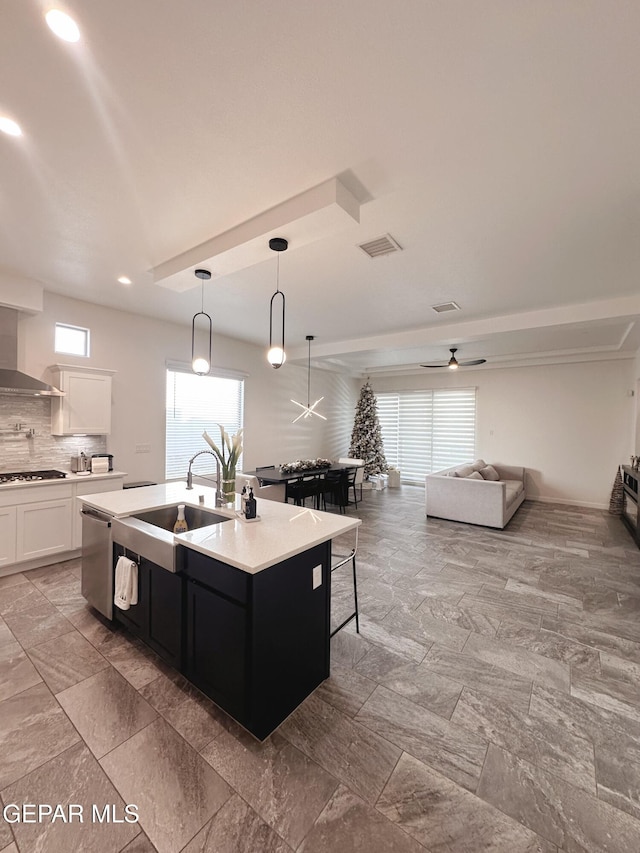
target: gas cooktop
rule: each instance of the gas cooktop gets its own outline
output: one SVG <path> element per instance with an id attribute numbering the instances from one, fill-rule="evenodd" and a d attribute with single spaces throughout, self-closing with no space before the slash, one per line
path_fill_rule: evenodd
<path id="1" fill-rule="evenodd" d="M 38 470 L 40 471 L 22 472 L 0 473 L 0 484 L 38 481 L 65 478 L 66 474 L 60 471 L 54 470 Z"/>

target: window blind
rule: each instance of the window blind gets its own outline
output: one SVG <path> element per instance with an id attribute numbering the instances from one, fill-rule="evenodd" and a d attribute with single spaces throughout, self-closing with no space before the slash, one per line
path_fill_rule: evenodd
<path id="1" fill-rule="evenodd" d="M 217 424 L 221 424 L 230 436 L 236 433 L 243 425 L 244 382 L 242 378 L 226 376 L 198 376 L 189 371 L 169 368 L 167 372 L 166 395 L 166 458 L 165 473 L 166 479 L 185 478 L 189 460 L 197 451 L 209 449 L 201 434 L 206 430 L 219 447 L 221 438 Z M 192 464 L 194 472 L 201 474 L 215 472 L 215 460 L 209 456 L 202 456 Z"/>
<path id="2" fill-rule="evenodd" d="M 422 483 L 426 474 L 475 459 L 476 430 L 476 388 L 471 388 L 457 389 L 443 389 L 406 392 L 385 392 L 376 395 L 378 413 L 385 454 L 388 464 L 399 468 L 403 482 Z"/>

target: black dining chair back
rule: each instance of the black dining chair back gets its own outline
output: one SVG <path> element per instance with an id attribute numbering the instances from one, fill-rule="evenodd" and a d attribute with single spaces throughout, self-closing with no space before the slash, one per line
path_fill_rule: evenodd
<path id="1" fill-rule="evenodd" d="M 353 489 L 353 495 L 354 503 L 357 510 L 357 503 L 356 480 L 358 469 L 356 468 L 351 468 L 346 471 L 347 479 L 347 496 L 348 498 L 349 491 Z"/>
<path id="2" fill-rule="evenodd" d="M 327 471 L 324 480 L 323 495 L 326 503 L 327 497 L 329 502 L 339 507 L 341 513 L 345 513 L 345 508 L 348 503 L 348 492 L 349 486 L 347 469 L 337 471 Z"/>
<path id="3" fill-rule="evenodd" d="M 321 476 L 313 476 L 286 483 L 286 501 L 288 502 L 291 497 L 295 505 L 304 506 L 307 498 L 313 498 L 315 508 L 320 510 L 320 502 L 324 502 L 323 489 L 323 481 Z"/>

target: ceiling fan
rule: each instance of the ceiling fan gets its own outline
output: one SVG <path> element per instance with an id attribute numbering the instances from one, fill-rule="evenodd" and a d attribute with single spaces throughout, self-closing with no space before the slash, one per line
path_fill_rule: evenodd
<path id="1" fill-rule="evenodd" d="M 463 367 L 483 364 L 487 361 L 484 358 L 472 360 L 458 361 L 455 356 L 457 349 L 455 346 L 454 348 L 450 348 L 451 356 L 450 360 L 446 363 L 442 364 L 421 364 L 420 367 L 431 368 L 438 368 L 447 367 L 453 370 L 461 366 Z"/>

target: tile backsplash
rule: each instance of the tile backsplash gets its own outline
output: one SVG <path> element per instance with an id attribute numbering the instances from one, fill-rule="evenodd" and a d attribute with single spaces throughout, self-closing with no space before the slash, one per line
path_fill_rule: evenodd
<path id="1" fill-rule="evenodd" d="M 88 455 L 92 453 L 105 453 L 107 449 L 106 436 L 92 436 L 80 437 L 51 435 L 51 399 L 44 397 L 26 397 L 7 395 L 0 395 L 0 472 L 52 469 L 70 470 L 71 457 L 83 451 Z M 12 434 L 15 424 L 22 424 L 22 432 Z M 23 432 L 29 430 L 34 430 L 34 437 L 27 438 Z"/>

